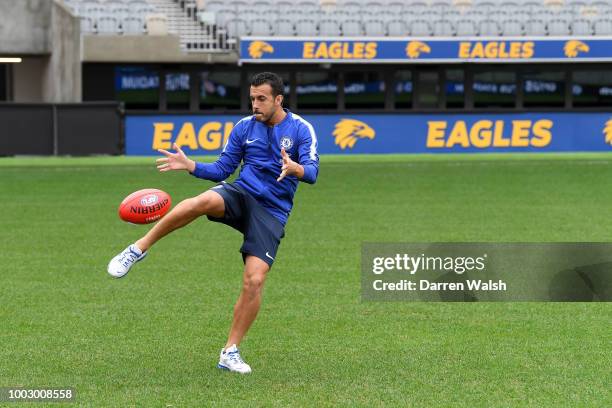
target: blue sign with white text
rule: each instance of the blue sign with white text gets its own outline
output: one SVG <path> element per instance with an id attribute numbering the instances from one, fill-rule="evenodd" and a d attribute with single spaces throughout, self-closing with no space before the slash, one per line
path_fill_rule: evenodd
<path id="1" fill-rule="evenodd" d="M 313 126 L 317 136 L 319 153 L 326 154 L 414 153 L 511 152 L 557 152 L 612 151 L 612 112 L 606 113 L 518 113 L 496 114 L 407 114 L 303 115 Z M 157 148 L 170 149 L 175 142 L 188 154 L 198 155 L 219 154 L 230 135 L 234 125 L 241 117 L 237 115 L 151 116 L 130 115 L 126 119 L 126 155 L 157 155 Z"/>

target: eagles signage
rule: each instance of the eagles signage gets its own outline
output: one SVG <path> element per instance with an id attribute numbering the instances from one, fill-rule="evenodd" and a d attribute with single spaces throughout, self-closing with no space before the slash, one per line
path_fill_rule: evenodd
<path id="1" fill-rule="evenodd" d="M 555 152 L 612 151 L 612 113 L 518 113 L 514 114 L 415 114 L 307 115 L 303 117 L 313 125 L 317 136 L 319 153 L 326 154 L 415 153 L 506 152 Z M 126 155 L 157 155 L 158 148 L 169 149 L 175 142 L 188 153 L 198 155 L 219 154 L 230 136 L 234 125 L 242 117 L 235 115 L 211 116 L 143 116 L 129 115 L 126 120 Z M 292 141 L 281 139 L 281 144 L 287 148 Z"/>
<path id="2" fill-rule="evenodd" d="M 391 62 L 395 63 L 444 62 L 491 62 L 592 61 L 612 61 L 612 38 L 575 38 L 545 37 L 539 38 L 511 37 L 489 38 L 482 37 L 461 39 L 457 38 L 354 38 L 342 37 L 328 38 L 314 37 L 310 38 L 280 37 L 243 37 L 240 42 L 240 63 L 294 62 L 298 63 L 311 62 L 319 63 L 324 62 L 346 63 L 357 62 Z"/>

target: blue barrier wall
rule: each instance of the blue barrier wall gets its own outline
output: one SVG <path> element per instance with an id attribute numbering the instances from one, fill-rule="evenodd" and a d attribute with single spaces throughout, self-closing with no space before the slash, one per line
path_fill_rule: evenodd
<path id="1" fill-rule="evenodd" d="M 303 115 L 313 126 L 317 134 L 319 154 L 413 153 L 510 152 L 555 152 L 612 151 L 612 113 L 531 113 L 497 114 L 391 114 Z M 157 155 L 156 149 L 161 148 L 169 149 L 174 141 L 188 154 L 219 154 L 230 134 L 234 123 L 241 119 L 239 115 L 155 116 L 143 116 L 131 115 L 126 118 L 126 155 Z"/>

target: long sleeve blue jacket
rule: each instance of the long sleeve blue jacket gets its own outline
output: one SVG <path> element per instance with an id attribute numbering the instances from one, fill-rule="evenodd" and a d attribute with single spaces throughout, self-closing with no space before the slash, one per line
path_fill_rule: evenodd
<path id="1" fill-rule="evenodd" d="M 301 117 L 285 109 L 287 114 L 284 120 L 272 127 L 256 120 L 254 116 L 249 116 L 242 119 L 235 125 L 219 158 L 213 163 L 197 163 L 193 175 L 200 178 L 218 182 L 228 178 L 242 161 L 241 173 L 234 183 L 247 191 L 267 210 L 285 225 L 293 205 L 293 199 L 299 180 L 294 176 L 288 176 L 279 182 L 277 180 L 281 172 L 282 162 L 281 150 L 283 146 L 291 159 L 304 167 L 304 177 L 300 180 L 314 185 L 318 175 L 319 160 L 317 150 L 317 138 L 312 125 Z"/>

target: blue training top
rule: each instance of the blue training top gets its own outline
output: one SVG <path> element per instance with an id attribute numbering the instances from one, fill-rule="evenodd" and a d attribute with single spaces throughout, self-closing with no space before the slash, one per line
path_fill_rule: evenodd
<path id="1" fill-rule="evenodd" d="M 314 185 L 318 175 L 319 160 L 317 150 L 317 138 L 312 125 L 296 114 L 284 109 L 287 114 L 284 120 L 272 127 L 256 120 L 254 116 L 249 116 L 242 119 L 235 125 L 221 154 L 215 163 L 197 163 L 193 175 L 197 177 L 217 182 L 224 180 L 231 175 L 242 161 L 241 173 L 234 183 L 247 191 L 268 211 L 285 225 L 293 205 L 293 199 L 299 180 L 295 175 L 287 176 L 278 183 L 277 179 L 281 173 L 282 161 L 281 149 L 283 146 L 292 160 L 302 165 L 304 169 L 304 177 L 300 180 Z"/>

